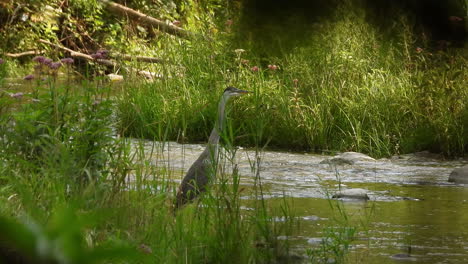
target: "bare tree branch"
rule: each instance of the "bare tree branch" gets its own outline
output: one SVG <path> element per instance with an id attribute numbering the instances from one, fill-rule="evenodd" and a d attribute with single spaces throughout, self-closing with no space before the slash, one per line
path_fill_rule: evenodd
<path id="1" fill-rule="evenodd" d="M 126 16 L 140 23 L 155 27 L 161 31 L 180 37 L 187 39 L 190 39 L 195 35 L 191 32 L 183 29 L 174 25 L 168 24 L 162 21 L 132 9 L 108 0 L 101 0 L 102 3 L 104 3 L 107 9 L 115 14 L 118 14 Z"/>
<path id="2" fill-rule="evenodd" d="M 163 63 L 168 62 L 164 60 L 159 58 L 143 56 L 132 56 L 132 55 L 116 53 L 113 52 L 109 55 L 112 57 L 118 59 L 130 61 L 136 60 L 137 61 L 152 63 Z"/>
<path id="3" fill-rule="evenodd" d="M 5 53 L 5 56 L 13 58 L 18 58 L 23 56 L 32 55 L 36 55 L 44 53 L 43 51 L 24 51 L 26 52 L 16 53 Z"/>

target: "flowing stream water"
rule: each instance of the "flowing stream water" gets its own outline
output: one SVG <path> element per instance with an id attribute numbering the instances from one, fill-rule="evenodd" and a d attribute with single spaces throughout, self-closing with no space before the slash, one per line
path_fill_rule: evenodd
<path id="1" fill-rule="evenodd" d="M 447 182 L 450 172 L 455 168 L 467 164 L 468 160 L 443 160 L 430 155 L 405 155 L 388 159 L 362 161 L 352 165 L 333 165 L 320 163 L 331 156 L 311 154 L 265 151 L 260 153 L 260 175 L 263 185 L 267 191 L 265 197 L 271 203 L 280 203 L 286 195 L 296 218 L 301 226 L 296 233 L 289 237 L 296 251 L 303 255 L 306 249 L 317 247 L 324 238 L 324 227 L 333 226 L 336 220 L 336 208 L 330 204 L 329 196 L 340 188 L 361 188 L 368 191 L 370 201 L 341 200 L 332 203 L 340 203 L 346 212 L 350 226 L 356 226 L 357 231 L 350 246 L 350 252 L 347 259 L 353 263 L 396 263 L 409 260 L 414 263 L 468 263 L 468 187 Z M 194 144 L 162 143 L 145 142 L 145 150 L 154 149 L 155 143 L 162 150 L 153 155 L 155 165 L 177 172 L 175 181 L 179 181 L 187 169 L 203 150 L 205 146 Z M 255 157 L 255 151 L 238 149 L 234 161 L 238 166 L 241 177 L 241 185 L 248 186 L 254 183 L 255 175 L 250 166 Z M 411 252 L 410 257 L 404 256 L 410 247 Z M 278 221 L 283 221 L 279 216 Z"/>

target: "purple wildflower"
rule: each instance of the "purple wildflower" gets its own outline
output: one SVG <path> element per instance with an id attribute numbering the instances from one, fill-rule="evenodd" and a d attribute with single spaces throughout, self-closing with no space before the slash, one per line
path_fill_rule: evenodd
<path id="1" fill-rule="evenodd" d="M 45 58 L 42 63 L 42 64 L 46 65 L 50 65 L 53 61 L 52 59 L 46 58 Z"/>
<path id="2" fill-rule="evenodd" d="M 25 75 L 24 80 L 29 81 L 34 79 L 34 75 L 31 74 L 26 76 Z"/>
<path id="3" fill-rule="evenodd" d="M 107 50 L 101 49 L 99 50 L 94 54 L 91 54 L 91 57 L 94 59 L 105 59 L 107 56 L 109 52 Z"/>
<path id="4" fill-rule="evenodd" d="M 64 64 L 73 64 L 74 62 L 75 61 L 71 58 L 65 58 L 61 59 L 61 62 Z"/>
<path id="5" fill-rule="evenodd" d="M 4 63 L 4 60 L 0 58 L 0 65 Z"/>
<path id="6" fill-rule="evenodd" d="M 32 59 L 33 61 L 38 63 L 40 64 L 44 64 L 44 61 L 47 59 L 43 56 L 37 56 Z"/>
<path id="7" fill-rule="evenodd" d="M 107 58 L 107 56 L 109 52 L 110 51 L 103 49 L 101 49 L 96 52 L 99 53 L 104 57 L 102 58 Z"/>
<path id="8" fill-rule="evenodd" d="M 268 65 L 268 67 L 269 69 L 274 71 L 279 69 L 280 68 L 276 65 Z"/>
<path id="9" fill-rule="evenodd" d="M 19 99 L 23 97 L 24 93 L 20 92 L 16 92 L 18 93 L 11 94 L 9 95 L 13 98 L 15 98 Z"/>
<path id="10" fill-rule="evenodd" d="M 61 65 L 61 62 L 55 62 L 51 63 L 48 65 L 50 69 L 55 70 L 56 70 L 61 67 L 62 63 Z"/>
<path id="11" fill-rule="evenodd" d="M 91 54 L 91 57 L 94 59 L 103 59 L 104 58 L 102 54 L 98 52 L 94 54 Z"/>
<path id="12" fill-rule="evenodd" d="M 259 71 L 259 67 L 255 66 L 253 66 L 252 68 L 251 66 L 251 71 L 256 72 L 257 72 Z"/>

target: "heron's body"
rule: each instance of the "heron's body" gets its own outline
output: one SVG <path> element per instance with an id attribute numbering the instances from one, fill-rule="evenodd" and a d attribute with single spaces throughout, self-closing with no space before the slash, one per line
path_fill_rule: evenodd
<path id="1" fill-rule="evenodd" d="M 228 87 L 224 92 L 219 103 L 218 110 L 218 119 L 210 135 L 207 146 L 198 158 L 189 169 L 181 183 L 178 190 L 175 207 L 176 209 L 197 197 L 200 193 L 205 191 L 208 184 L 215 174 L 217 166 L 217 159 L 219 144 L 219 139 L 224 126 L 225 106 L 230 97 L 247 93 L 248 92 L 232 87 Z"/>

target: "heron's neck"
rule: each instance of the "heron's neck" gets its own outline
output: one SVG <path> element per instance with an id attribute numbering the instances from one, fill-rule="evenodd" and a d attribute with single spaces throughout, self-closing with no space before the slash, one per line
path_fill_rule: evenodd
<path id="1" fill-rule="evenodd" d="M 212 131 L 209 138 L 208 143 L 211 144 L 218 144 L 220 136 L 223 130 L 224 126 L 224 119 L 225 105 L 226 105 L 229 98 L 229 97 L 223 95 L 219 103 L 218 108 L 218 118 Z"/>

